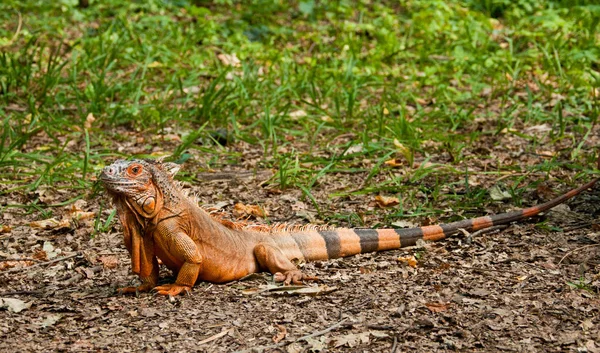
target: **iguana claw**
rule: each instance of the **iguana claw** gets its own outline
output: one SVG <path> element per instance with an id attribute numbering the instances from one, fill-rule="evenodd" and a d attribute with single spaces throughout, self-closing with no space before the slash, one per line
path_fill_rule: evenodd
<path id="1" fill-rule="evenodd" d="M 175 296 L 183 292 L 188 293 L 192 292 L 191 291 L 191 287 L 183 285 L 173 284 L 167 284 L 159 286 L 153 288 L 153 292 L 154 290 L 157 294 L 164 295 Z"/>

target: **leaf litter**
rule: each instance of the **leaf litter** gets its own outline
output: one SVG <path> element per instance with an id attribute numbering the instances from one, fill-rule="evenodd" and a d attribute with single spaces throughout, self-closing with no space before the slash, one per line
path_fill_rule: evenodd
<path id="1" fill-rule="evenodd" d="M 122 244 L 121 228 L 115 225 L 103 235 L 90 238 L 92 224 L 84 220 L 63 228 L 37 229 L 10 222 L 15 237 L 10 242 L 0 237 L 7 256 L 37 258 L 42 261 L 85 249 L 85 255 L 34 268 L 24 267 L 9 275 L 0 274 L 2 303 L 0 331 L 4 342 L 19 339 L 24 349 L 40 344 L 53 349 L 65 349 L 69 345 L 94 349 L 202 349 L 208 351 L 235 351 L 281 343 L 287 351 L 340 351 L 369 349 L 375 352 L 389 352 L 396 336 L 397 349 L 426 351 L 454 347 L 470 350 L 485 350 L 561 347 L 597 347 L 598 308 L 600 303 L 596 296 L 578 288 L 595 282 L 585 280 L 567 285 L 564 278 L 579 279 L 578 265 L 560 265 L 559 270 L 547 271 L 545 263 L 557 263 L 568 249 L 576 249 L 583 236 L 598 242 L 598 235 L 582 230 L 563 234 L 545 233 L 527 223 L 511 226 L 499 235 L 480 235 L 471 245 L 459 236 L 437 243 L 419 243 L 416 248 L 303 264 L 303 271 L 319 277 L 323 283 L 288 287 L 270 283 L 270 276 L 252 275 L 245 280 L 223 285 L 198 284 L 189 295 L 172 300 L 141 293 L 138 297 L 117 295 L 114 289 L 138 281 L 130 272 L 128 255 Z M 215 184 L 207 183 L 197 193 L 202 203 L 214 204 L 213 194 L 232 201 L 219 203 L 220 211 L 234 215 L 235 205 L 263 205 L 271 210 L 269 217 L 284 218 L 298 207 L 299 195 L 292 189 L 275 195 L 255 185 L 255 180 L 228 179 Z M 330 183 L 338 182 L 338 176 L 326 174 L 312 192 L 322 208 L 333 207 L 326 196 Z M 356 197 L 363 201 L 343 206 L 337 212 L 361 211 L 373 200 L 371 195 Z M 97 213 L 98 205 L 94 202 L 63 210 L 68 220 L 78 210 Z M 321 332 L 339 321 L 340 316 L 350 320 L 321 335 L 297 341 L 299 337 Z M 22 320 L 27 320 L 45 329 L 32 337 Z M 396 221 L 396 226 L 408 227 L 416 225 L 410 221 Z M 62 341 L 51 339 L 58 332 L 67 332 Z M 163 268 L 160 277 L 168 279 L 171 274 Z M 394 210 L 397 205 L 381 209 L 380 214 Z M 585 259 L 584 254 L 573 252 L 574 259 Z M 592 256 L 586 266 L 599 266 Z M 261 217 L 251 211 L 243 216 Z M 589 248 L 590 253 L 598 255 L 597 249 Z M 527 261 L 526 254 L 538 254 Z M 367 329 L 382 325 L 382 330 Z M 19 337 L 30 337 L 26 342 Z"/>

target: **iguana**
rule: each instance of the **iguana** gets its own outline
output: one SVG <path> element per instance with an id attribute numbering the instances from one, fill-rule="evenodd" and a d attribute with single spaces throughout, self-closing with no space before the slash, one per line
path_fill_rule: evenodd
<path id="1" fill-rule="evenodd" d="M 118 160 L 103 169 L 100 178 L 114 202 L 124 231 L 124 242 L 131 256 L 132 270 L 142 281 L 140 286 L 120 288 L 121 293 L 141 292 L 154 290 L 163 295 L 176 295 L 189 290 L 199 280 L 220 283 L 232 281 L 256 272 L 267 271 L 273 274 L 276 281 L 281 281 L 287 284 L 315 279 L 304 274 L 295 266 L 294 261 L 309 261 L 333 259 L 357 254 L 395 249 L 415 245 L 417 240 L 436 241 L 456 233 L 461 229 L 473 231 L 521 220 L 538 214 L 562 203 L 594 185 L 598 179 L 593 180 L 584 185 L 546 203 L 516 211 L 464 220 L 444 224 L 402 229 L 365 229 L 327 228 L 315 226 L 240 226 L 228 221 L 215 219 L 184 194 L 173 178 L 179 169 L 178 164 L 146 160 Z M 176 274 L 176 283 L 157 286 L 159 265 L 157 258 Z"/>

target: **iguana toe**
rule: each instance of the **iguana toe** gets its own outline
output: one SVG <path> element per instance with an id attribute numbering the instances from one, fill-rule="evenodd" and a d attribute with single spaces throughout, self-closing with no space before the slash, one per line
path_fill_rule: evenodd
<path id="1" fill-rule="evenodd" d="M 164 285 L 158 286 L 153 289 L 157 294 L 164 295 L 175 296 L 182 293 L 182 292 L 186 293 L 190 293 L 191 291 L 191 287 L 183 285 L 173 284 L 168 284 Z"/>
<path id="2" fill-rule="evenodd" d="M 274 282 L 284 282 L 284 285 L 297 284 L 303 284 L 303 281 L 309 281 L 318 280 L 318 277 L 304 275 L 301 271 L 297 270 L 287 271 L 283 273 L 279 272 L 274 274 Z"/>

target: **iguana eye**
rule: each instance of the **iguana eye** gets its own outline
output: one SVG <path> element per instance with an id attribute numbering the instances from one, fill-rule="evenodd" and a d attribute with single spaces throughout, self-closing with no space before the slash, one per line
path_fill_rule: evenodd
<path id="1" fill-rule="evenodd" d="M 129 168 L 129 173 L 135 176 L 140 174 L 142 170 L 142 167 L 139 165 L 134 165 L 130 167 Z"/>

